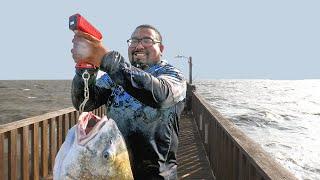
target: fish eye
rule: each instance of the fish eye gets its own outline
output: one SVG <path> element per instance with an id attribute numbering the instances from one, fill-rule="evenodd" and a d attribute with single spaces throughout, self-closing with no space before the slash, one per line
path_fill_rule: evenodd
<path id="1" fill-rule="evenodd" d="M 108 159 L 110 155 L 108 151 L 106 151 L 103 153 L 103 157 L 107 159 L 107 157 Z"/>

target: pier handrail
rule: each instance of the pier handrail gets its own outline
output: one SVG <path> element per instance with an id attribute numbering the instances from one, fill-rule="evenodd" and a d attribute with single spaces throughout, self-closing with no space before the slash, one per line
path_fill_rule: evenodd
<path id="1" fill-rule="evenodd" d="M 52 178 L 51 174 L 53 167 L 56 154 L 63 143 L 69 129 L 76 124 L 80 113 L 72 107 L 25 119 L 2 125 L 0 125 L 0 179 L 36 179 L 34 180 Z M 105 109 L 103 106 L 93 111 L 97 115 L 101 117 L 105 114 Z"/>
<path id="2" fill-rule="evenodd" d="M 32 124 L 41 122 L 42 121 L 45 119 L 55 118 L 64 114 L 67 114 L 75 111 L 75 108 L 71 107 L 63 109 L 57 111 L 46 113 L 42 115 L 32 117 L 20 120 L 5 124 L 1 125 L 0 126 L 0 134 L 5 133 L 5 132 L 20 128 L 24 126 L 32 125 Z"/>
<path id="3" fill-rule="evenodd" d="M 277 162 L 275 160 L 272 156 L 262 149 L 260 145 L 251 139 L 240 130 L 229 120 L 225 118 L 216 110 L 211 106 L 198 94 L 194 90 L 188 94 L 190 94 L 192 99 L 191 102 L 193 116 L 195 119 L 203 144 L 205 148 L 210 165 L 217 179 L 227 179 L 225 180 L 238 179 L 248 180 L 255 179 L 276 179 L 274 180 L 283 179 L 297 179 L 295 176 Z"/>

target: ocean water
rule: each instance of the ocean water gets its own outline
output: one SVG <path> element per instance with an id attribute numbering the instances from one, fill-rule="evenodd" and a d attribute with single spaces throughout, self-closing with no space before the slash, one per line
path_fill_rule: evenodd
<path id="1" fill-rule="evenodd" d="M 0 124 L 2 124 L 27 118 L 58 110 L 72 106 L 71 99 L 71 80 L 0 80 Z"/>
<path id="2" fill-rule="evenodd" d="M 222 114 L 233 122 L 244 132 L 251 138 L 261 145 L 263 149 L 269 153 L 279 162 L 296 176 L 300 179 L 320 179 L 320 80 L 204 80 L 202 81 L 196 81 L 197 92 Z"/>

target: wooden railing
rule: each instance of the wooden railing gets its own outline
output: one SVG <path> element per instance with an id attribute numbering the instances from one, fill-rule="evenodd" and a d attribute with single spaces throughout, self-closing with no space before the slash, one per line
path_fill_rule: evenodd
<path id="1" fill-rule="evenodd" d="M 56 154 L 63 142 L 67 134 L 69 128 L 75 125 L 80 114 L 73 108 L 67 108 L 61 110 L 34 117 L 29 118 L 2 125 L 0 125 L 0 179 L 8 179 L 12 180 L 19 179 L 30 179 L 34 180 L 41 179 L 47 179 L 52 171 Z M 103 108 L 101 107 L 93 111 L 95 114 L 101 117 L 105 113 Z"/>
<path id="2" fill-rule="evenodd" d="M 218 111 L 213 108 L 199 95 L 194 92 L 190 93 L 192 98 L 191 102 L 193 117 L 194 117 L 207 154 L 210 165 L 217 180 L 253 180 L 272 179 L 276 180 L 287 179 L 296 179 L 292 174 L 285 169 L 279 164 L 255 142 L 238 129 L 232 122 L 222 116 Z"/>

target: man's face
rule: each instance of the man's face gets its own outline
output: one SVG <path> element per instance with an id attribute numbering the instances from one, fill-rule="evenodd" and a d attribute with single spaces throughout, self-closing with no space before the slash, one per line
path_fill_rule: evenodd
<path id="1" fill-rule="evenodd" d="M 147 44 L 140 41 L 135 47 L 129 46 L 128 48 L 128 52 L 129 60 L 130 60 L 132 64 L 141 64 L 148 65 L 157 63 L 160 60 L 162 52 L 164 47 L 161 43 L 157 43 L 151 44 L 152 45 L 146 47 L 143 45 Z M 145 38 L 154 40 L 154 42 L 158 42 L 159 40 L 157 34 L 153 29 L 145 28 L 142 28 L 138 29 L 132 34 L 131 39 L 134 40 L 140 40 Z"/>

